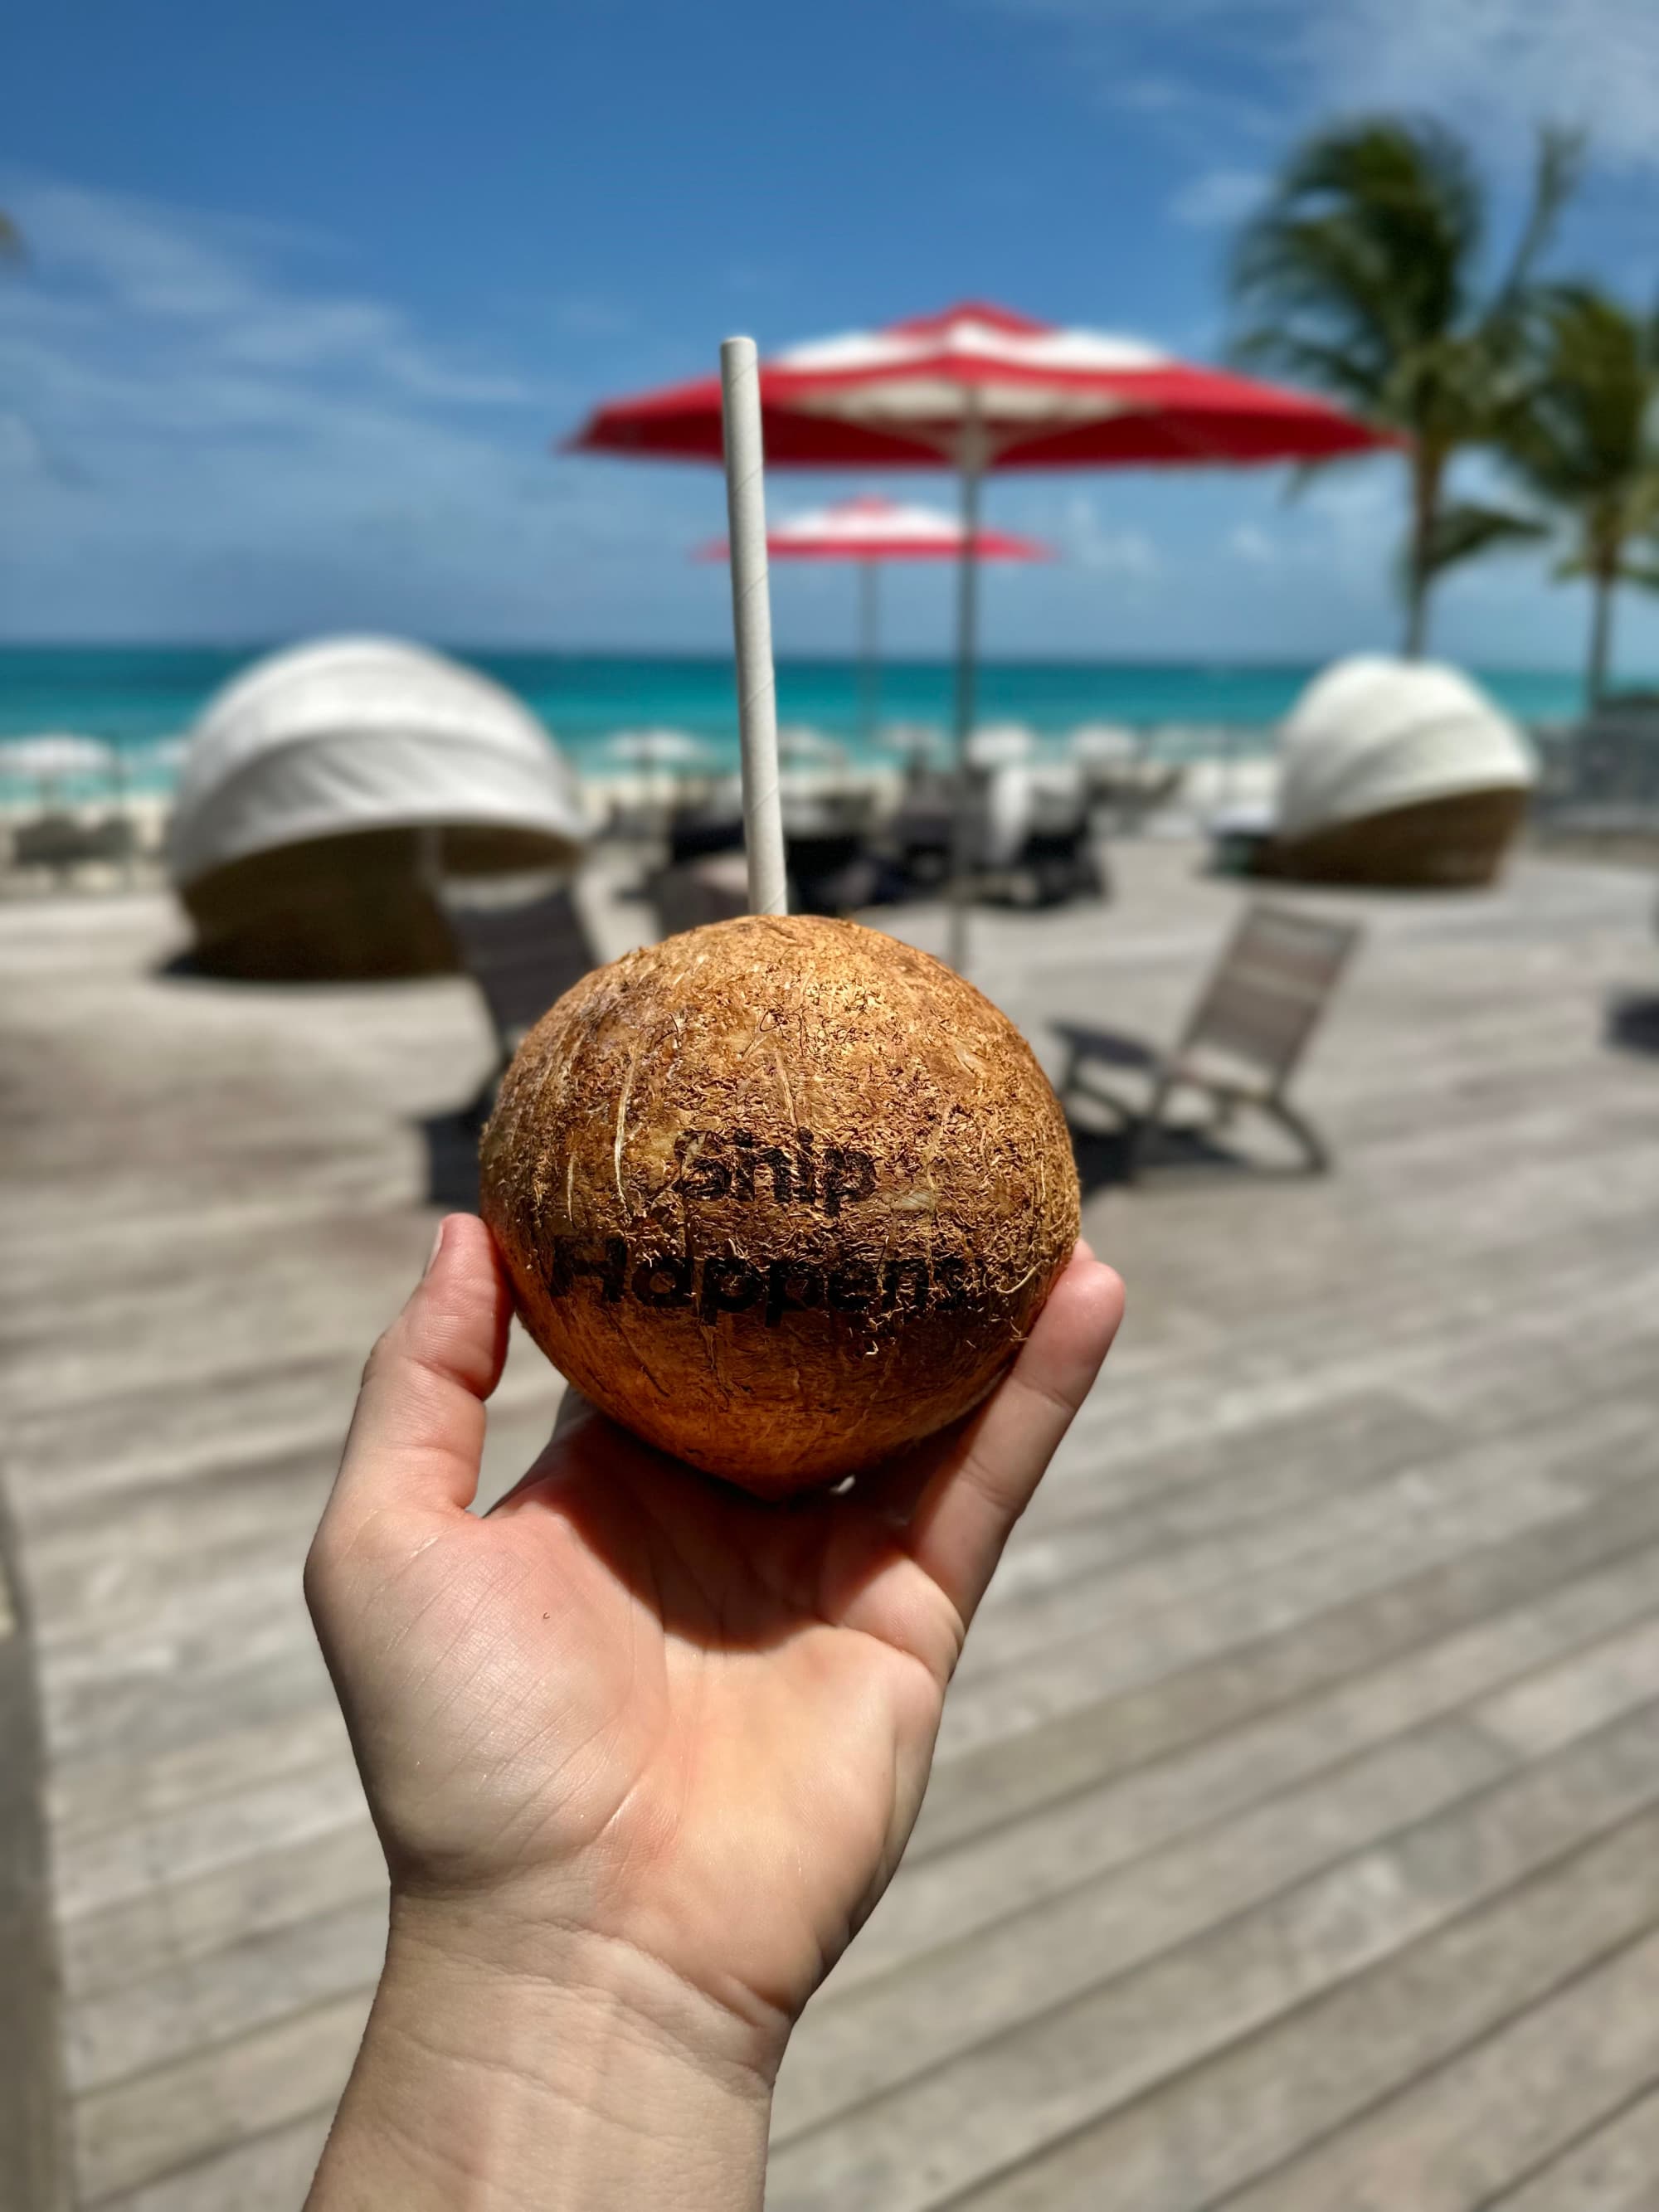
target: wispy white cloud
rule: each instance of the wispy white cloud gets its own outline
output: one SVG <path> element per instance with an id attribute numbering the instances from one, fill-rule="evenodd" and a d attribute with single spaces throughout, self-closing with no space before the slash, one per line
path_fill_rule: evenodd
<path id="1" fill-rule="evenodd" d="M 1132 583 L 1148 583 L 1163 574 L 1164 564 L 1155 544 L 1146 532 L 1134 527 L 1109 527 L 1103 525 L 1093 497 L 1079 491 L 1068 496 L 1063 513 L 1062 541 L 1067 555 L 1084 568 L 1112 574 Z"/>
<path id="2" fill-rule="evenodd" d="M 190 343 L 197 356 L 280 370 L 333 367 L 362 374 L 427 398 L 484 406 L 523 404 L 537 396 L 524 380 L 458 359 L 425 342 L 401 312 L 375 299 L 324 294 L 285 282 L 267 266 L 269 232 L 64 184 L 26 185 L 10 194 L 46 307 L 86 321 L 119 319 L 157 338 Z"/>
<path id="3" fill-rule="evenodd" d="M 584 294 L 563 296 L 554 303 L 554 320 L 560 330 L 579 337 L 609 337 L 624 334 L 634 328 L 635 319 L 628 309 L 609 300 Z"/>
<path id="4" fill-rule="evenodd" d="M 695 487 L 643 472 L 553 465 L 546 439 L 577 410 L 579 392 L 477 347 L 439 343 L 391 301 L 326 287 L 306 274 L 317 257 L 295 241 L 123 197 L 25 180 L 5 195 L 31 243 L 30 268 L 0 286 L 0 598 L 11 633 L 224 635 L 367 621 L 477 637 L 556 629 L 562 599 L 578 599 L 594 576 L 664 562 L 714 517 Z"/>
<path id="5" fill-rule="evenodd" d="M 1232 228 L 1263 199 L 1268 181 L 1260 170 L 1223 167 L 1205 171 L 1189 179 L 1171 199 L 1168 211 L 1174 220 L 1188 227 L 1202 229 Z"/>
<path id="6" fill-rule="evenodd" d="M 1226 538 L 1226 550 L 1236 559 L 1253 567 L 1262 568 L 1276 566 L 1283 556 L 1279 542 L 1258 524 L 1246 522 L 1234 526 Z"/>
<path id="7" fill-rule="evenodd" d="M 1395 107 L 1420 108 L 1449 116 L 1495 151 L 1520 152 L 1541 118 L 1589 125 L 1601 158 L 1628 168 L 1659 168 L 1659 7 L 1651 0 L 1167 0 L 1152 18 L 1133 0 L 1002 0 L 1009 9 L 1069 27 L 1105 93 L 1180 123 L 1199 106 L 1218 117 L 1232 103 L 1241 128 L 1259 136 L 1259 107 L 1247 87 L 1273 82 L 1277 131 L 1310 112 Z M 1175 41 L 1204 63 L 1200 72 L 1182 56 L 1170 64 Z"/>

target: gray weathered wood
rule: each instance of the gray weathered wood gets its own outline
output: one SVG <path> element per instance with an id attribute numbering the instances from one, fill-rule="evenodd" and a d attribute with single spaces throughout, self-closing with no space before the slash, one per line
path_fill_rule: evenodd
<path id="1" fill-rule="evenodd" d="M 1364 2212 L 1408 2204 L 1413 2212 L 1470 2212 L 1644 2088 L 1659 2071 L 1659 1933 L 1649 1933 L 1352 2125 L 1228 2201 L 1234 2212 L 1323 2212 L 1335 2203 Z"/>
<path id="2" fill-rule="evenodd" d="M 1000 2172 L 951 2200 L 984 2212 L 1047 2212 L 1088 2204 L 1096 2212 L 1199 2212 L 1425 2071 L 1437 2067 L 1594 1963 L 1647 1933 L 1659 1908 L 1659 1817 L 1650 1811 L 1473 1911 L 1465 1911 L 1366 1972 L 1360 1970 L 1370 1930 L 1402 1910 L 1393 1881 L 1357 1882 L 1322 1923 L 1293 1938 L 1288 1961 L 1293 1984 L 1315 1960 L 1353 1961 L 1322 1997 L 1291 2008 L 1213 2059 L 1095 2125 L 1071 2126 L 1057 2112 L 1054 2146 L 1025 2160 L 1007 2157 Z M 1112 2093 L 1109 2081 L 1094 2079 L 1083 2096 L 1066 2094 L 1079 2069 L 1075 2057 L 1060 2081 L 1030 2091 L 1065 2112 Z M 1190 2019 L 1202 2020 L 1209 1984 L 1194 1987 L 1185 2003 Z M 1114 2069 L 1132 2081 L 1156 2060 L 1139 2052 Z M 945 2201 L 937 2186 L 884 2203 Z"/>
<path id="3" fill-rule="evenodd" d="M 1492 2212 L 1651 2212 L 1659 2169 L 1659 2087 L 1649 2087 L 1620 2112 L 1597 2126 L 1510 2191 L 1491 2200 Z"/>
<path id="4" fill-rule="evenodd" d="M 1431 1941 L 1499 1901 L 1512 1910 L 1527 1899 L 1556 1926 L 1537 1932 L 1526 1960 L 1529 1994 L 1552 1985 L 1581 1960 L 1635 1934 L 1659 1911 L 1659 1765 L 1653 1728 L 1594 1739 L 1577 1754 L 1535 1766 L 1424 1821 L 1398 1839 L 1354 1856 L 1214 1930 L 1047 2010 L 781 2148 L 774 2160 L 770 2201 L 795 2212 L 856 2201 L 918 2209 L 946 2201 L 990 2167 L 1044 2164 L 1043 2145 L 1055 2137 L 1109 2136 L 1111 2112 L 1228 2048 L 1287 2035 L 1299 2051 L 1320 2016 L 1342 2009 L 1334 1992 L 1349 1981 L 1383 1989 L 1383 1961 L 1434 1955 Z M 1444 2034 L 1446 2020 L 1431 2021 L 1413 1991 L 1409 2021 L 1352 2032 L 1341 2069 L 1329 2027 L 1303 2070 L 1273 2081 L 1276 2105 L 1316 2112 L 1316 2082 L 1343 2113 L 1364 2104 L 1363 2090 L 1416 2036 Z M 1604 1871 L 1595 1896 L 1555 1897 L 1565 1877 L 1539 1870 L 1620 1822 L 1589 1858 Z M 1523 1959 L 1508 1955 L 1480 2002 L 1497 2004 Z M 1164 2212 L 1165 2197 L 1125 2198 L 1145 2212 Z M 1634 1863 L 1638 1838 L 1654 1860 L 1640 1871 Z M 1073 2172 L 1083 2153 L 1054 2152 Z M 1248 2133 L 1226 2154 L 1249 2154 Z M 1265 2112 L 1254 2123 L 1257 2140 L 1269 2124 Z M 1228 2184 L 1261 2170 L 1244 2164 Z"/>
<path id="5" fill-rule="evenodd" d="M 882 2211 L 945 2202 L 1191 2212 L 1253 2189 L 1261 2203 L 1458 2211 L 1632 2212 L 1656 2169 L 1649 1988 L 1659 1800 L 1659 1173 L 1654 1064 L 1601 1043 L 1604 997 L 1651 974 L 1650 884 L 1619 869 L 1525 862 L 1495 895 L 1319 900 L 1368 933 L 1297 1088 L 1340 1164 L 1323 1182 L 1172 1169 L 1139 1194 L 1091 1194 L 1086 1227 L 1132 1284 L 1124 1337 L 994 1584 L 950 1703 L 933 1790 L 897 1882 L 802 2026 L 780 2090 L 774 2202 Z M 164 902 L 126 897 L 1 906 L 0 1462 L 33 1607 L 80 2201 L 119 2212 L 292 2212 L 349 2058 L 381 1938 L 386 1879 L 300 1598 L 299 1570 L 368 1344 L 403 1299 L 430 1242 L 426 1117 L 447 1115 L 489 1067 L 488 1031 L 465 982 L 270 994 L 160 975 L 179 930 Z M 1171 1036 L 1240 905 L 1237 887 L 1195 874 L 1189 850 L 1151 841 L 1123 850 L 1112 910 L 982 920 L 978 977 L 1048 1053 L 1052 1018 Z M 559 1388 L 520 1340 L 494 1409 L 482 1498 L 497 1496 L 540 1445 Z M 604 952 L 623 950 L 644 923 L 600 870 L 586 907 Z M 921 908 L 883 919 L 937 948 L 940 917 Z"/>

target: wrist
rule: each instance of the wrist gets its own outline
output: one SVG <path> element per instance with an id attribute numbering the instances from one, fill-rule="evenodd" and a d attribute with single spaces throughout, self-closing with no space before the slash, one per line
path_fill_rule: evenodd
<path id="1" fill-rule="evenodd" d="M 613 2024 L 617 2035 L 736 2091 L 769 2097 L 793 2018 L 744 1990 L 723 1993 L 695 1984 L 640 1940 L 560 1916 L 541 1902 L 530 1911 L 501 1900 L 393 1890 L 390 1910 L 387 1964 L 460 1993 L 472 1991 L 512 2014 L 541 2017 L 568 2008 Z"/>
<path id="2" fill-rule="evenodd" d="M 455 1901 L 393 1897 L 386 1962 L 363 2045 L 312 2201 L 318 2212 L 384 2204 L 485 2212 L 532 2206 L 541 2212 L 659 2204 L 729 2211 L 761 2202 L 772 2084 L 785 2039 L 704 1995 L 628 1942 Z"/>

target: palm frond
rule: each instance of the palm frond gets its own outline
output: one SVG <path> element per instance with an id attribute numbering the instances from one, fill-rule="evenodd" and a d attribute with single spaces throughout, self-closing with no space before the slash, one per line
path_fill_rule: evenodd
<path id="1" fill-rule="evenodd" d="M 1553 239 L 1562 212 L 1577 188 L 1583 171 L 1586 141 L 1584 131 L 1544 125 L 1540 131 L 1528 210 L 1506 270 L 1495 291 L 1492 313 L 1500 317 L 1522 308 L 1538 260 Z"/>
<path id="2" fill-rule="evenodd" d="M 1472 502 L 1455 502 L 1443 507 L 1436 516 L 1425 550 L 1425 568 L 1434 575 L 1499 547 L 1534 544 L 1550 534 L 1550 523 L 1536 516 Z"/>

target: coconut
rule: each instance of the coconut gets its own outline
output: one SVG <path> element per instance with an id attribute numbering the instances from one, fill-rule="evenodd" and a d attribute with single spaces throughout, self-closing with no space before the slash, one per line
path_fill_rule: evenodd
<path id="1" fill-rule="evenodd" d="M 948 1425 L 985 1396 L 1029 1330 L 1079 1233 L 1079 1190 L 1061 1109 L 1024 1038 L 975 988 L 927 955 L 858 924 L 812 917 L 746 916 L 679 934 L 590 973 L 530 1031 L 506 1076 L 482 1146 L 482 1209 L 502 1250 L 525 1327 L 553 1363 L 597 1405 L 655 1446 L 762 1494 L 781 1496 L 869 1466 Z"/>

